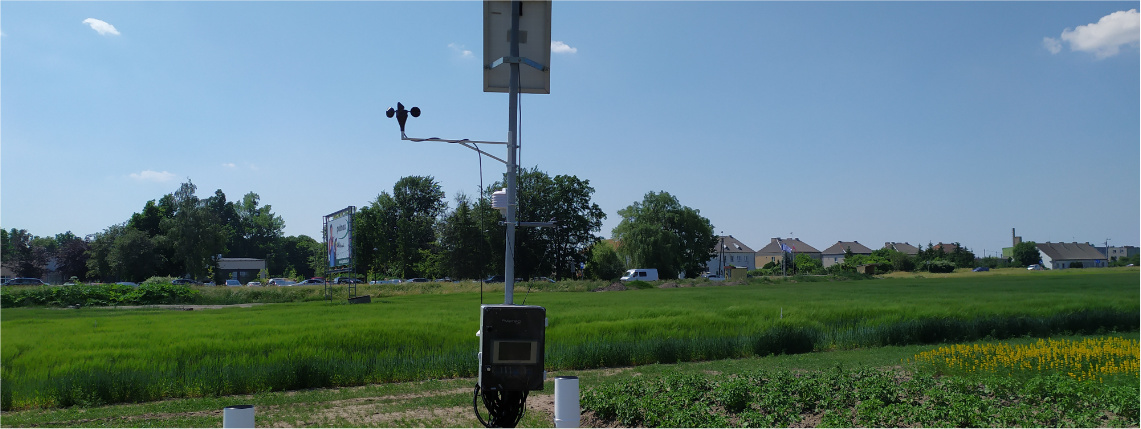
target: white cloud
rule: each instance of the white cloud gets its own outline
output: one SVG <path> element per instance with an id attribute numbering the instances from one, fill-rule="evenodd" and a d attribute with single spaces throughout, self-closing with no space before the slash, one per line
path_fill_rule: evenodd
<path id="1" fill-rule="evenodd" d="M 568 45 L 561 41 L 552 41 L 551 46 L 551 50 L 553 53 L 566 54 L 572 54 L 577 53 L 577 48 L 572 47 Z"/>
<path id="2" fill-rule="evenodd" d="M 109 34 L 114 35 L 120 35 L 119 31 L 112 25 L 104 21 L 98 19 L 92 18 L 87 18 L 82 22 L 89 25 L 90 27 L 101 35 L 105 35 Z"/>
<path id="3" fill-rule="evenodd" d="M 230 169 L 236 168 L 236 164 L 231 162 L 232 163 L 223 163 L 222 165 L 223 167 L 232 168 Z"/>
<path id="4" fill-rule="evenodd" d="M 1137 46 L 1141 37 L 1141 19 L 1136 9 L 1125 11 L 1118 11 L 1101 18 L 1098 22 L 1080 26 L 1072 29 L 1068 28 L 1063 31 L 1059 40 L 1051 38 L 1044 38 L 1044 45 L 1052 54 L 1060 53 L 1062 41 L 1068 43 L 1071 51 L 1080 51 L 1092 53 L 1100 60 L 1118 54 L 1123 45 Z"/>
<path id="5" fill-rule="evenodd" d="M 455 43 L 449 43 L 448 46 L 450 48 L 455 52 L 462 58 L 474 58 L 474 54 L 471 50 L 467 50 L 464 45 L 459 45 Z"/>
<path id="6" fill-rule="evenodd" d="M 171 181 L 176 177 L 175 174 L 166 171 L 158 172 L 151 170 L 145 170 L 139 173 L 132 173 L 128 176 L 136 181 L 145 182 L 154 182 L 158 183 Z"/>

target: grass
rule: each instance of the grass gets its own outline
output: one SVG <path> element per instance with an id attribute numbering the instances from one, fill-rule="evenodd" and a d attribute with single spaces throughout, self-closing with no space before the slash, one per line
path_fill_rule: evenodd
<path id="1" fill-rule="evenodd" d="M 256 423 L 260 427 L 478 427 L 471 407 L 471 390 L 475 382 L 473 378 L 455 379 L 377 384 L 350 388 L 318 389 L 284 392 L 266 392 L 248 395 L 168 400 L 138 404 L 24 410 L 3 413 L 0 425 L 10 427 L 218 427 L 222 424 L 221 410 L 228 405 L 253 404 L 256 408 Z M 911 367 L 905 362 L 920 354 L 937 349 L 944 345 L 910 345 L 864 349 L 673 364 L 661 364 L 592 370 L 556 371 L 549 374 L 543 391 L 534 393 L 521 427 L 552 427 L 552 414 L 538 410 L 541 401 L 550 401 L 554 376 L 579 376 L 582 392 L 640 380 L 655 382 L 668 377 L 699 376 L 716 383 L 765 370 L 773 374 L 826 372 L 841 368 L 850 373 L 875 369 L 899 369 Z M 1038 339 L 1021 338 L 998 342 L 1011 345 L 1032 344 Z M 1137 332 L 1113 336 L 1137 341 Z M 1054 338 L 1081 342 L 1081 337 Z M 1018 407 L 1009 407 L 1012 413 Z"/>
<path id="2" fill-rule="evenodd" d="M 4 410 L 79 406 L 189 398 L 417 380 L 468 377 L 474 375 L 479 292 L 451 292 L 443 285 L 376 297 L 371 305 L 344 305 L 318 301 L 201 311 L 10 308 L 3 309 L 0 388 Z M 601 293 L 564 293 L 589 286 L 555 285 L 516 290 L 516 300 L 546 307 L 550 321 L 546 347 L 548 371 L 734 358 L 894 345 L 925 344 L 992 338 L 1137 330 L 1138 298 L 1135 270 L 1086 270 L 1080 276 L 1064 272 L 953 278 L 892 278 L 868 281 L 818 282 L 819 278 L 793 278 L 778 283 L 759 279 L 749 285 L 644 289 Z M 484 302 L 496 302 L 502 295 L 487 293 Z"/>

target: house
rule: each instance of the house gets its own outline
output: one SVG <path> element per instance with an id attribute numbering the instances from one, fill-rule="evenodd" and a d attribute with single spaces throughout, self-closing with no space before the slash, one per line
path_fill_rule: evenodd
<path id="1" fill-rule="evenodd" d="M 946 244 L 941 242 L 930 247 L 933 249 L 939 249 L 943 250 L 946 254 L 950 254 L 957 250 L 959 246 L 955 244 Z"/>
<path id="2" fill-rule="evenodd" d="M 883 248 L 892 250 L 900 252 L 905 254 L 909 256 L 915 256 L 919 253 L 919 249 L 915 246 L 911 245 L 906 242 L 902 243 L 894 242 L 886 242 Z"/>
<path id="3" fill-rule="evenodd" d="M 723 268 L 726 266 L 743 267 L 750 271 L 756 269 L 755 260 L 755 252 L 750 248 L 731 235 L 726 236 L 720 236 L 717 244 L 711 251 L 713 256 L 707 263 L 707 269 L 710 274 L 715 275 L 723 275 Z"/>
<path id="4" fill-rule="evenodd" d="M 1137 255 L 1139 250 L 1137 246 L 1109 246 L 1108 248 L 1104 247 L 1096 247 L 1110 261 L 1114 261 L 1131 257 Z"/>
<path id="5" fill-rule="evenodd" d="M 872 250 L 856 241 L 848 242 L 839 241 L 822 252 L 822 263 L 825 268 L 834 265 L 839 264 L 844 262 L 846 252 L 850 250 L 854 254 L 872 255 Z"/>
<path id="6" fill-rule="evenodd" d="M 780 246 L 781 242 L 792 249 L 794 255 L 804 254 L 817 260 L 821 260 L 822 256 L 820 251 L 796 238 L 787 238 L 783 239 L 779 238 L 772 238 L 770 243 L 755 253 L 755 267 L 762 267 L 771 262 L 780 262 L 782 254 L 785 253 Z"/>
<path id="7" fill-rule="evenodd" d="M 1061 269 L 1072 268 L 1075 263 L 1080 263 L 1083 268 L 1105 267 L 1108 265 L 1104 255 L 1089 243 L 1056 243 L 1046 242 L 1044 243 L 1036 243 L 1041 260 L 1042 267 L 1049 269 Z"/>

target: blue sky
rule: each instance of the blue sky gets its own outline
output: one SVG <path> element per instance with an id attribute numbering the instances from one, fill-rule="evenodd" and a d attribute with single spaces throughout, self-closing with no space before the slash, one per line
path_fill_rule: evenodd
<path id="1" fill-rule="evenodd" d="M 1141 245 L 1141 112 L 1139 108 L 1138 2 L 555 2 L 551 37 L 563 47 L 551 55 L 551 94 L 522 96 L 521 165 L 589 180 L 607 217 L 600 235 L 609 237 L 622 209 L 651 191 L 667 191 L 755 250 L 773 237 L 796 236 L 821 250 L 842 239 L 882 248 L 884 242 L 960 242 L 982 256 L 1009 245 L 1012 226 L 1027 240 Z M 396 122 L 383 114 L 398 102 L 424 110 L 408 124 L 408 136 L 506 140 L 507 95 L 482 92 L 482 4 L 478 2 L 3 2 L 0 15 L 0 223 L 38 235 L 99 233 L 191 179 L 203 198 L 221 188 L 232 201 L 251 191 L 286 221 L 286 234 L 320 237 L 322 216 L 350 205 L 363 207 L 405 175 L 432 175 L 448 194 L 477 194 L 481 177 L 476 152 L 449 144 L 401 142 Z M 500 179 L 503 164 L 484 158 L 483 182 Z"/>

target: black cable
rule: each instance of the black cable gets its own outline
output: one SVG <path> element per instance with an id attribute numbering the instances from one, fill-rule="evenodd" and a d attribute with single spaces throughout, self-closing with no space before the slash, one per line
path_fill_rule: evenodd
<path id="1" fill-rule="evenodd" d="M 490 428 L 494 427 L 515 428 L 521 420 L 526 410 L 525 404 L 529 391 L 506 391 L 501 389 L 482 391 L 478 383 L 475 387 L 475 394 L 473 398 L 473 408 L 479 421 L 486 427 Z M 483 398 L 484 405 L 488 412 L 488 419 L 484 420 L 478 409 L 478 398 Z"/>

